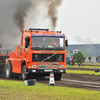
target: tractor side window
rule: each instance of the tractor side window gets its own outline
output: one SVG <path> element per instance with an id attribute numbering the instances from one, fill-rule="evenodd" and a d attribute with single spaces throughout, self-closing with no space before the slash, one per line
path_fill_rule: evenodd
<path id="1" fill-rule="evenodd" d="M 29 42 L 30 38 L 28 37 L 26 37 L 25 40 L 25 48 L 28 48 L 29 44 Z"/>

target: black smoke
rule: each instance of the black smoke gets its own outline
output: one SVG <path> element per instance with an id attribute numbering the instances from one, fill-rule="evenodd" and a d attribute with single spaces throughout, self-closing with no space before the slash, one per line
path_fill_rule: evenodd
<path id="1" fill-rule="evenodd" d="M 47 18 L 48 16 L 51 20 L 52 26 L 51 26 L 53 30 L 55 30 L 57 22 L 58 16 L 57 17 L 58 11 L 58 7 L 62 4 L 62 0 L 48 0 L 50 1 L 46 4 L 47 6 L 48 11 L 47 14 Z"/>
<path id="2" fill-rule="evenodd" d="M 21 0 L 17 3 L 19 3 L 18 6 L 18 7 L 15 12 L 14 15 L 14 21 L 17 26 L 17 28 L 18 26 L 20 30 L 22 28 L 20 27 L 24 27 L 25 21 L 25 17 L 27 17 L 27 13 L 29 10 L 29 9 L 32 5 L 32 1 L 30 0 Z"/>
<path id="3" fill-rule="evenodd" d="M 39 15 L 39 12 L 43 11 L 41 12 L 45 11 L 37 8 L 40 6 L 38 5 L 44 4 L 45 8 L 46 6 L 47 12 L 46 18 L 49 18 L 51 22 L 50 21 L 51 25 L 51 29 L 54 30 L 55 30 L 57 22 L 58 16 L 57 17 L 58 11 L 58 7 L 61 5 L 62 1 L 63 0 L 48 0 L 50 1 L 46 0 L 40 0 L 42 1 L 38 0 L 27 0 L 29 1 L 26 0 L 22 1 L 24 0 L 20 0 L 19 3 L 18 7 L 15 12 L 14 15 L 14 21 L 19 28 L 22 28 L 20 27 L 24 26 L 25 21 L 25 17 L 27 17 L 27 13 L 31 7 L 32 5 L 34 7 L 33 12 L 30 13 L 34 13 L 34 15 L 36 18 L 34 19 L 35 21 L 37 17 L 39 17 L 38 13 Z M 39 10 L 37 15 L 36 13 L 35 15 L 35 13 L 38 9 Z M 36 7 L 37 9 L 35 9 Z"/>
<path id="4" fill-rule="evenodd" d="M 47 28 L 52 28 L 50 29 L 55 30 L 57 22 L 58 17 L 57 16 L 58 12 L 58 8 L 61 4 L 62 0 L 0 0 L 0 43 L 4 44 L 2 49 L 6 49 L 15 50 L 17 44 L 18 46 L 20 43 L 21 34 L 20 30 L 23 25 L 26 28 L 30 23 L 35 22 L 32 26 L 33 28 L 36 27 L 35 24 L 36 23 L 39 29 L 40 27 L 41 26 L 37 23 L 42 21 L 38 17 L 40 16 L 38 15 L 42 12 L 45 12 L 44 9 L 43 9 L 39 6 L 42 5 L 46 8 L 46 14 L 41 16 L 44 16 L 44 20 L 45 22 L 45 18 L 50 19 L 50 22 L 48 22 L 48 26 L 51 26 Z M 27 17 L 30 20 L 26 21 Z M 34 17 L 33 19 L 31 16 L 32 14 Z M 31 27 L 27 27 L 27 29 L 29 28 Z M 38 21 L 37 21 L 37 17 L 38 18 Z"/>

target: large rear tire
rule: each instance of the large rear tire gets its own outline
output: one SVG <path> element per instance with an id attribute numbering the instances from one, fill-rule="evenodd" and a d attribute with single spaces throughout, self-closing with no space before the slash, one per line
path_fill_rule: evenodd
<path id="1" fill-rule="evenodd" d="M 26 69 L 26 65 L 23 65 L 22 70 L 22 78 L 23 80 L 27 80 L 28 78 L 27 70 Z"/>
<path id="2" fill-rule="evenodd" d="M 7 78 L 11 78 L 12 76 L 12 71 L 11 62 L 9 60 L 5 66 L 5 77 Z"/>

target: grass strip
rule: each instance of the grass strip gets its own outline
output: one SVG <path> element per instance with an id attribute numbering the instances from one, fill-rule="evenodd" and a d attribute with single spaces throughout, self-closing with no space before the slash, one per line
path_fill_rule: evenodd
<path id="1" fill-rule="evenodd" d="M 66 70 L 67 73 L 71 73 L 78 74 L 83 74 L 96 75 L 100 75 L 100 74 L 95 72 L 96 71 L 91 71 L 79 70 Z"/>
<path id="2" fill-rule="evenodd" d="M 37 82 L 35 86 L 26 86 L 25 87 L 24 82 L 5 80 L 0 80 L 0 100 L 100 100 L 100 91 L 94 91 L 82 89 L 76 88 L 63 87 L 53 86 L 55 87 L 46 85 L 42 84 L 38 84 Z"/>

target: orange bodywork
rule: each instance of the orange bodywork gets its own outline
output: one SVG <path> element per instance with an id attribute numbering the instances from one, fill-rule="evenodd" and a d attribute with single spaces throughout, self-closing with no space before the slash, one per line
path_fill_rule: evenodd
<path id="1" fill-rule="evenodd" d="M 53 69 L 57 68 L 57 66 L 52 66 L 51 63 L 56 63 L 54 62 L 41 62 L 37 61 L 39 62 L 35 61 L 37 62 L 32 62 L 32 54 L 54 54 L 54 53 L 59 54 L 64 54 L 64 62 L 55 62 L 58 64 L 58 69 L 65 69 L 66 63 L 65 65 L 66 61 L 66 48 L 65 46 L 65 50 L 62 51 L 58 50 L 60 51 L 52 50 L 31 50 L 31 36 L 32 34 L 36 35 L 40 35 L 45 34 L 50 35 L 48 34 L 53 35 L 51 34 L 61 35 L 61 33 L 56 33 L 52 31 L 41 31 L 35 32 L 37 31 L 31 31 L 27 30 L 23 33 L 22 40 L 22 46 L 18 45 L 16 47 L 16 51 L 14 52 L 10 52 L 10 55 L 6 62 L 7 63 L 9 61 L 11 61 L 12 67 L 12 72 L 15 73 L 20 73 L 20 75 L 22 71 L 22 67 L 23 61 L 26 65 L 26 68 L 30 69 L 38 69 L 38 65 L 42 66 L 43 65 L 47 66 L 47 68 Z M 28 48 L 25 48 L 25 37 L 29 37 L 30 39 Z M 64 65 L 64 67 L 62 68 L 60 68 L 60 65 Z M 36 68 L 32 67 L 32 65 L 36 65 L 36 67 L 34 67 Z M 55 45 L 56 45 L 56 43 L 52 44 Z"/>

